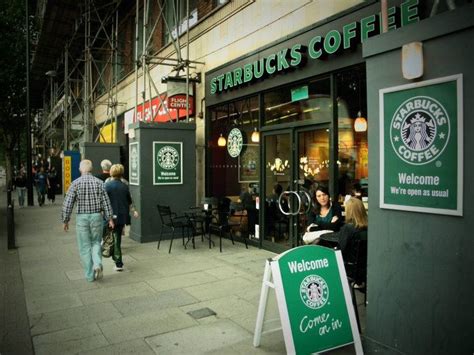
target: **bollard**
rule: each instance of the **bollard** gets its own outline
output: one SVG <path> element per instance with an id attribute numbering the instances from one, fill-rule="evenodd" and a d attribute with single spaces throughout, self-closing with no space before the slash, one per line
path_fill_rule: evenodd
<path id="1" fill-rule="evenodd" d="M 8 232 L 7 230 L 8 236 L 8 249 L 12 249 L 16 248 L 15 243 L 15 234 L 14 213 L 14 209 L 13 204 L 9 204 L 7 208 L 7 226 Z"/>
<path id="2" fill-rule="evenodd" d="M 7 190 L 7 205 L 11 205 L 12 203 L 12 190 L 10 186 Z"/>

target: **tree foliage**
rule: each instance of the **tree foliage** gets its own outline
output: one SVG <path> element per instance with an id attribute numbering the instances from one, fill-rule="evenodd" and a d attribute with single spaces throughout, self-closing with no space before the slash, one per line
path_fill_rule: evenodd
<path id="1" fill-rule="evenodd" d="M 0 0 L 0 117 L 0 143 L 5 154 L 5 161 L 7 169 L 7 182 L 11 181 L 11 165 L 13 157 L 13 150 L 20 136 L 26 133 L 26 50 L 25 0 Z"/>

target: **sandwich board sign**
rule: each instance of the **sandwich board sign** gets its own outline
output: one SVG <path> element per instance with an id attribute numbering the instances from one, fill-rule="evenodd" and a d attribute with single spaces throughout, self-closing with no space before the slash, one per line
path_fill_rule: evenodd
<path id="1" fill-rule="evenodd" d="M 263 321 L 269 288 L 274 288 L 278 306 L 287 354 L 311 354 L 329 350 L 353 343 L 357 354 L 363 354 L 360 338 L 341 252 L 337 250 L 314 245 L 294 248 L 267 261 L 265 269 L 254 338 L 254 346 L 259 346 L 263 327 Z M 273 275 L 273 283 L 270 281 Z"/>

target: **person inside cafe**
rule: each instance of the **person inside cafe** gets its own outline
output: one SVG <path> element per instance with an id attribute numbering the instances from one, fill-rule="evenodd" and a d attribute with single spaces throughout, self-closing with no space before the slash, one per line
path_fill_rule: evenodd
<path id="1" fill-rule="evenodd" d="M 332 247 L 336 247 L 341 250 L 344 261 L 354 260 L 356 251 L 355 246 L 358 239 L 367 239 L 368 218 L 367 213 L 362 201 L 355 197 L 350 197 L 345 204 L 345 223 L 338 232 L 329 233 L 321 235 L 319 239 L 316 239 L 313 243 L 321 246 Z M 364 286 L 362 283 L 365 279 L 365 275 L 352 275 L 350 270 L 346 268 L 347 275 L 356 281 L 356 287 L 360 288 Z"/>
<path id="2" fill-rule="evenodd" d="M 310 212 L 308 218 L 308 225 L 307 230 L 311 231 L 325 230 L 338 231 L 342 223 L 342 210 L 339 204 L 336 202 L 331 201 L 329 190 L 324 185 L 320 185 L 316 188 L 314 206 Z"/>
<path id="3" fill-rule="evenodd" d="M 242 204 L 242 209 L 246 210 L 247 215 L 248 219 L 248 229 L 249 237 L 252 238 L 255 233 L 255 225 L 257 224 L 258 214 L 256 208 L 256 204 L 253 198 L 253 194 L 254 190 L 252 184 L 249 184 L 247 188 L 241 194 L 238 201 Z"/>

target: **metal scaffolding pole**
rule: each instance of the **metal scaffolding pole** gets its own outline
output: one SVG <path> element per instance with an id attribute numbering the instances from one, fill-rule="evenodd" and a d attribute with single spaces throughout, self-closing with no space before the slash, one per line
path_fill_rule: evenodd
<path id="1" fill-rule="evenodd" d="M 87 142 L 91 141 L 90 122 L 90 111 L 91 107 L 90 102 L 90 90 L 91 68 L 90 27 L 91 11 L 90 4 L 90 0 L 86 0 L 85 12 L 84 41 L 84 74 L 85 72 L 84 78 L 83 103 L 84 107 L 83 114 L 84 126 L 84 130 L 83 141 Z"/>

